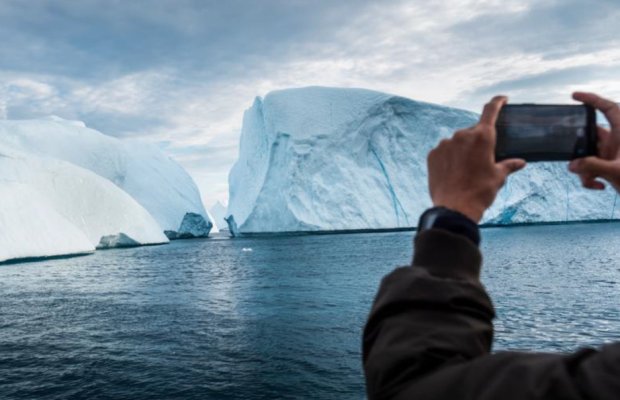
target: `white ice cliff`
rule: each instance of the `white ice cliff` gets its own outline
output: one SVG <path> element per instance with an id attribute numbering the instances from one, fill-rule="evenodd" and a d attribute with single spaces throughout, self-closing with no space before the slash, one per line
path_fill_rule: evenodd
<path id="1" fill-rule="evenodd" d="M 426 155 L 442 138 L 448 137 L 457 129 L 470 126 L 477 121 L 478 115 L 467 111 L 430 104 L 368 90 L 310 87 L 272 92 L 263 99 L 258 98 L 244 116 L 239 157 L 229 176 L 230 191 L 228 213 L 232 214 L 241 233 L 327 230 L 384 229 L 416 226 L 419 215 L 430 205 L 427 184 Z M 616 196 L 612 191 L 592 192 L 581 188 L 578 179 L 566 172 L 566 163 L 536 163 L 509 179 L 505 188 L 500 192 L 493 208 L 486 213 L 483 222 L 500 224 L 601 219 L 615 218 Z"/>
<path id="2" fill-rule="evenodd" d="M 120 140 L 86 127 L 82 122 L 65 120 L 55 117 L 44 120 L 8 120 L 0 121 L 0 143 L 15 149 L 32 154 L 66 161 L 89 170 L 109 180 L 130 195 L 150 213 L 165 231 L 178 231 L 187 212 L 196 213 L 208 220 L 199 192 L 193 180 L 182 167 L 165 155 L 156 147 L 140 141 Z"/>
<path id="3" fill-rule="evenodd" d="M 0 228 L 0 262 L 13 259 L 51 256 L 92 252 L 98 247 L 108 247 L 102 238 L 106 236 L 113 237 L 123 234 L 129 237 L 137 244 L 155 244 L 169 242 L 160 227 L 153 217 L 129 195 L 107 180 L 92 172 L 63 161 L 32 156 L 0 146 Z"/>
<path id="4" fill-rule="evenodd" d="M 116 139 L 87 128 L 81 123 L 54 118 L 45 120 L 13 121 L 0 120 L 0 262 L 13 259 L 43 257 L 91 252 L 97 248 L 120 247 L 150 244 L 168 243 L 165 230 L 173 231 L 176 237 L 207 236 L 210 225 L 194 182 L 182 168 L 153 147 L 135 142 Z"/>

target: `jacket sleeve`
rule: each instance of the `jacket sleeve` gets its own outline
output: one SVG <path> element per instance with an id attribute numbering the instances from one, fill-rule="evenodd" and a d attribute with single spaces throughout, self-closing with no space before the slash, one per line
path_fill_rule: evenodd
<path id="1" fill-rule="evenodd" d="M 491 301 L 479 280 L 479 274 L 482 258 L 477 247 L 467 238 L 436 228 L 422 233 L 416 239 L 413 266 L 397 269 L 383 279 L 364 331 L 363 344 L 363 358 L 367 389 L 369 399 L 496 399 L 615 399 L 620 398 L 620 345 L 611 345 L 599 351 L 585 349 L 571 355 L 506 352 L 491 354 L 494 311 Z"/>

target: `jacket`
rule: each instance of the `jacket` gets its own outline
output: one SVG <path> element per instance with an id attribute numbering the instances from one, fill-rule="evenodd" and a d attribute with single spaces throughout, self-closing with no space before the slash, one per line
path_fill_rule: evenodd
<path id="1" fill-rule="evenodd" d="M 482 257 L 478 247 L 466 237 L 440 229 L 432 229 L 421 233 L 416 238 L 412 266 L 397 269 L 383 279 L 372 307 L 363 335 L 363 361 L 368 399 L 442 399 L 457 400 L 476 399 L 480 400 L 577 399 L 620 399 L 620 342 L 597 349 L 585 348 L 573 354 L 552 354 L 520 352 L 492 352 L 494 307 L 479 279 Z"/>

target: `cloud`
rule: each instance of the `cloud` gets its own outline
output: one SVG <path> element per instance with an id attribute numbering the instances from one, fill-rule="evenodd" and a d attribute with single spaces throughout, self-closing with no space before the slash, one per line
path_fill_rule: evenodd
<path id="1" fill-rule="evenodd" d="M 421 100 L 476 110 L 495 92 L 506 92 L 516 101 L 563 102 L 574 89 L 598 90 L 620 99 L 620 47 L 615 34 L 620 8 L 614 1 L 545 0 L 454 0 L 449 2 L 344 0 L 285 1 L 281 0 L 180 0 L 176 1 L 66 0 L 28 2 L 9 0 L 0 3 L 0 34 L 9 39 L 0 43 L 0 117 L 29 118 L 54 114 L 66 118 L 83 120 L 90 126 L 116 137 L 137 137 L 154 142 L 188 169 L 197 182 L 208 204 L 218 200 L 226 201 L 227 173 L 236 158 L 243 111 L 252 104 L 254 97 L 281 88 L 314 85 L 369 88 Z"/>
<path id="2" fill-rule="evenodd" d="M 585 65 L 558 69 L 554 69 L 540 73 L 527 75 L 514 79 L 499 81 L 487 86 L 481 86 L 474 91 L 472 95 L 482 94 L 487 96 L 499 93 L 510 92 L 516 92 L 538 90 L 549 90 L 549 88 L 561 87 L 579 82 L 587 82 L 603 78 L 611 78 L 618 73 L 617 67 L 604 67 L 593 65 Z"/>
<path id="3" fill-rule="evenodd" d="M 178 68 L 189 70 L 206 79 L 236 75 L 258 60 L 288 58 L 301 51 L 308 43 L 326 41 L 352 10 L 362 10 L 372 2 L 346 0 L 335 3 L 327 0 L 290 2 L 277 0 L 254 1 L 182 0 L 153 1 L 85 0 L 78 2 L 69 0 L 39 1 L 34 4 L 8 0 L 0 6 L 0 33 L 12 39 L 10 45 L 6 43 L 0 48 L 0 57 L 5 68 L 35 74 L 56 74 L 91 80 L 105 80 L 149 69 Z"/>
<path id="4" fill-rule="evenodd" d="M 514 14 L 498 13 L 489 18 L 482 16 L 456 24 L 449 29 L 452 36 L 457 40 L 457 44 L 473 54 L 480 56 L 487 54 L 512 54 L 516 53 L 533 54 L 543 54 L 545 59 L 559 59 L 578 54 L 583 54 L 610 48 L 610 44 L 619 42 L 614 35 L 609 35 L 609 29 L 613 27 L 620 16 L 620 9 L 617 2 L 604 0 L 553 0 L 555 1 L 530 2 L 528 8 Z"/>

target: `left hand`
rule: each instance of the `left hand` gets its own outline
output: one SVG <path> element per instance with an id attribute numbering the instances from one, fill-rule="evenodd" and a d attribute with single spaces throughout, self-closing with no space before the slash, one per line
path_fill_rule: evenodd
<path id="1" fill-rule="evenodd" d="M 498 192 L 504 184 L 507 177 L 511 174 L 525 167 L 526 163 L 523 159 L 509 159 L 496 163 L 495 158 L 496 132 L 495 124 L 502 106 L 507 102 L 507 98 L 503 96 L 496 96 L 485 106 L 478 124 L 470 128 L 457 131 L 451 139 L 445 139 L 434 149 L 428 154 L 428 165 L 429 187 L 431 197 L 435 206 L 442 206 L 460 212 L 476 222 L 480 221 L 485 210 L 491 206 Z"/>
<path id="2" fill-rule="evenodd" d="M 620 106 L 614 101 L 604 98 L 592 93 L 574 92 L 573 98 L 597 109 L 604 113 L 611 126 L 610 130 L 600 126 L 597 127 L 598 131 L 598 155 L 573 160 L 569 165 L 569 170 L 574 173 L 578 174 L 585 188 L 596 190 L 601 190 L 605 189 L 605 184 L 597 178 L 604 179 L 612 185 L 616 191 L 620 192 Z"/>

